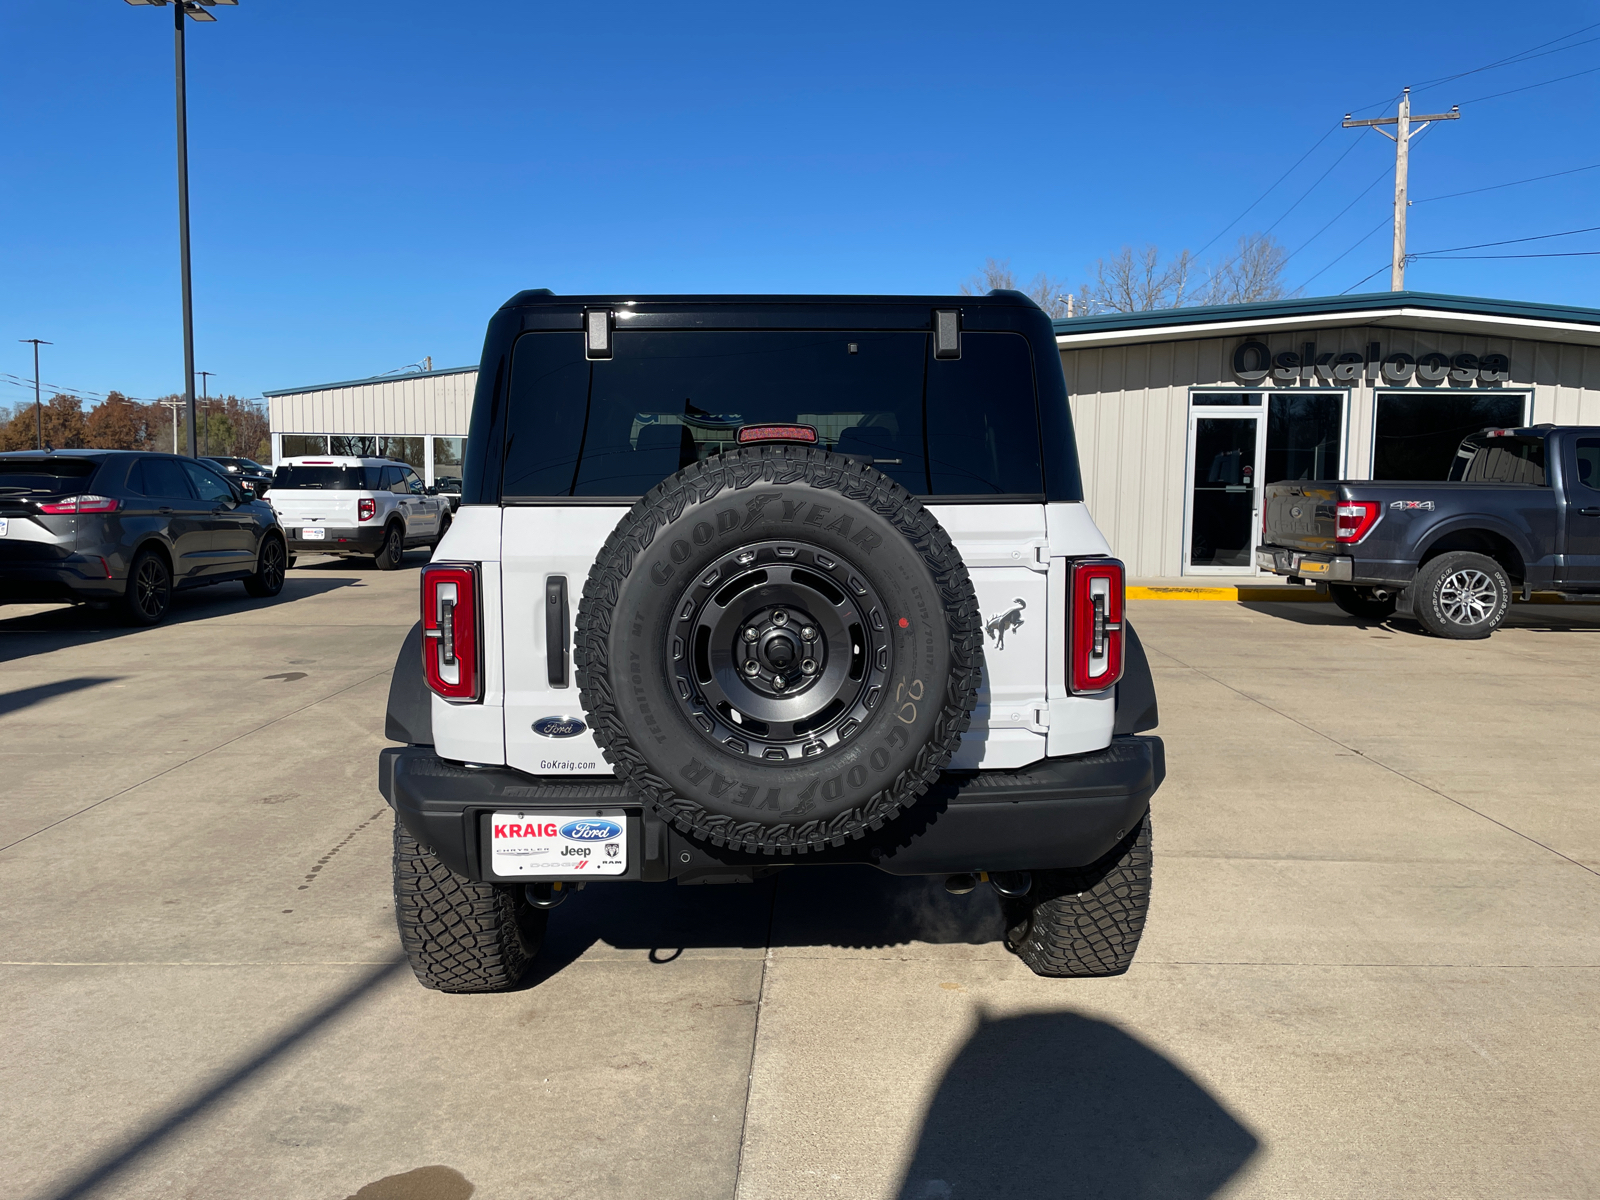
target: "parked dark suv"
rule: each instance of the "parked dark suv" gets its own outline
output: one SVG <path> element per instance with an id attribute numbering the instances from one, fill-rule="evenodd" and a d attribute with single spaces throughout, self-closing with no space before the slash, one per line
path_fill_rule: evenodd
<path id="1" fill-rule="evenodd" d="M 240 580 L 252 596 L 272 597 L 283 589 L 286 541 L 271 507 L 248 494 L 207 463 L 165 454 L 99 450 L 0 453 L 0 602 L 63 600 L 120 605 L 130 622 L 149 626 L 165 617 L 174 589 Z"/>
<path id="2" fill-rule="evenodd" d="M 202 461 L 218 466 L 226 472 L 232 481 L 241 485 L 256 498 L 261 498 L 271 486 L 273 471 L 249 458 L 233 456 L 207 456 Z"/>

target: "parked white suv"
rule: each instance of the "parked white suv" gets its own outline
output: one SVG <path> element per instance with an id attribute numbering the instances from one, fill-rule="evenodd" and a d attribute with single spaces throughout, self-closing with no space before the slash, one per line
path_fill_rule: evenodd
<path id="1" fill-rule="evenodd" d="M 548 913 L 580 884 L 748 882 L 779 869 L 850 862 L 901 875 L 941 876 L 955 893 L 989 882 L 1002 895 L 1010 947 L 1040 975 L 1111 975 L 1127 970 L 1146 920 L 1151 868 L 1149 800 L 1165 775 L 1153 687 L 1141 646 L 1123 616 L 1123 572 L 1085 508 L 1063 376 L 1049 318 L 1019 292 L 947 298 L 705 297 L 563 298 L 527 291 L 495 315 L 486 338 L 456 524 L 422 575 L 422 615 L 397 661 L 389 706 L 379 787 L 397 812 L 394 883 L 400 935 L 420 981 L 448 992 L 512 988 L 539 947 Z"/>
<path id="2" fill-rule="evenodd" d="M 372 556 L 379 570 L 393 570 L 401 564 L 406 548 L 436 546 L 450 527 L 453 512 L 447 499 L 426 486 L 411 466 L 388 459 L 329 456 L 285 458 L 276 469 L 266 495 L 287 535 L 291 553 Z"/>

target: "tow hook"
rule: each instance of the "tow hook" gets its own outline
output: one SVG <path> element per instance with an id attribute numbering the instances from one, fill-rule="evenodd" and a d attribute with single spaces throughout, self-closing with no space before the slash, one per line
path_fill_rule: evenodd
<path id="1" fill-rule="evenodd" d="M 557 908 L 567 900 L 571 894 L 584 888 L 585 883 L 567 884 L 560 882 L 548 883 L 525 884 L 525 897 L 528 903 L 537 909 L 548 910 Z"/>

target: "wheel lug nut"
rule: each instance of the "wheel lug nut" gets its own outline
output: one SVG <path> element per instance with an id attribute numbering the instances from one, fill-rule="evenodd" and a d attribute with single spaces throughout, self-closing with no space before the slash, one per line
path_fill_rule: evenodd
<path id="1" fill-rule="evenodd" d="M 772 686 L 775 691 L 784 691 L 787 685 L 783 676 L 777 676 L 773 681 Z"/>
<path id="2" fill-rule="evenodd" d="M 777 610 L 772 615 L 771 620 L 773 625 L 781 627 L 788 623 L 788 614 L 782 610 Z"/>
<path id="3" fill-rule="evenodd" d="M 803 673 L 808 675 L 816 673 L 817 665 L 814 659 L 806 658 L 801 663 L 801 669 Z"/>
<path id="4" fill-rule="evenodd" d="M 747 675 L 753 676 L 759 673 L 759 664 L 754 660 L 748 660 L 744 665 L 744 670 Z"/>
<path id="5" fill-rule="evenodd" d="M 810 641 L 815 639 L 817 635 L 814 628 L 808 626 L 802 628 L 801 635 L 804 640 Z"/>
<path id="6" fill-rule="evenodd" d="M 758 637 L 758 631 L 753 627 L 746 627 L 743 632 L 743 638 L 746 643 L 754 643 Z"/>

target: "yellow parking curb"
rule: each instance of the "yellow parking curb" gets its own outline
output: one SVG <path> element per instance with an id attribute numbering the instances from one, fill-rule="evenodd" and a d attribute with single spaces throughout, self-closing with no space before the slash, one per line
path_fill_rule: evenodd
<path id="1" fill-rule="evenodd" d="M 1303 602 L 1327 601 L 1327 597 L 1318 593 L 1313 587 L 1273 586 L 1130 586 L 1125 591 L 1126 599 L 1253 602 Z"/>

